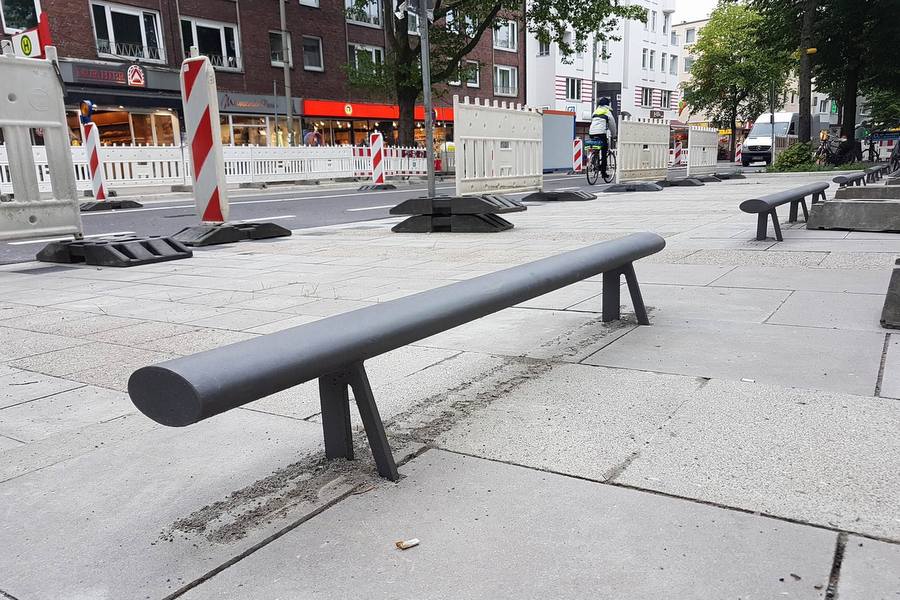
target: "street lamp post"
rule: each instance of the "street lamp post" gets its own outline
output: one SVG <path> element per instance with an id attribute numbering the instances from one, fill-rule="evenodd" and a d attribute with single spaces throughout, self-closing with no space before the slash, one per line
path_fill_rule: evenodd
<path id="1" fill-rule="evenodd" d="M 287 145 L 292 147 L 294 140 L 294 134 L 292 108 L 292 94 L 290 58 L 291 58 L 286 20 L 286 0 L 279 0 L 281 34 L 282 42 L 282 55 L 285 95 L 286 103 Z"/>
<path id="2" fill-rule="evenodd" d="M 429 36 L 428 27 L 430 17 L 427 0 L 415 0 L 419 24 L 422 69 L 426 146 L 427 176 L 428 197 L 436 197 L 434 154 L 434 127 L 432 92 L 431 85 Z"/>

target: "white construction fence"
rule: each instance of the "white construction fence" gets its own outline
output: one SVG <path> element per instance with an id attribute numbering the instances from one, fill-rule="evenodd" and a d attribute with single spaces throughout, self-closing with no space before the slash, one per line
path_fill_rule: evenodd
<path id="1" fill-rule="evenodd" d="M 370 178 L 372 173 L 370 152 L 368 147 L 339 146 L 279 147 L 225 146 L 224 153 L 226 180 L 229 185 L 256 184 L 343 178 Z M 169 146 L 103 146 L 102 151 L 103 165 L 107 187 L 115 191 L 130 187 L 187 185 L 191 182 L 189 153 L 185 147 Z M 384 152 L 387 177 L 425 176 L 428 172 L 425 150 L 421 148 L 387 147 Z M 48 146 L 36 146 L 31 149 L 35 175 L 40 193 L 51 191 L 50 164 L 48 157 Z M 91 190 L 91 183 L 85 149 L 81 147 L 71 147 L 70 158 L 78 191 Z M 0 144 L 0 193 L 12 194 L 10 147 Z M 69 145 L 67 136 L 62 147 Z"/>
<path id="2" fill-rule="evenodd" d="M 456 152 L 456 195 L 499 193 L 518 191 L 541 191 L 543 183 L 543 119 L 540 111 L 520 105 L 501 104 L 496 101 L 492 104 L 476 99 L 473 104 L 467 97 L 460 101 L 459 97 L 454 96 L 454 132 Z"/>
<path id="3" fill-rule="evenodd" d="M 668 121 L 640 119 L 622 119 L 619 128 L 618 147 L 616 159 L 617 163 L 617 183 L 631 181 L 657 181 L 667 179 L 669 160 L 670 126 Z"/>
<path id="4" fill-rule="evenodd" d="M 717 129 L 696 127 L 690 127 L 688 134 L 687 177 L 693 177 L 713 175 L 717 167 L 717 160 L 719 135 Z"/>
<path id="5" fill-rule="evenodd" d="M 15 194 L 11 200 L 0 202 L 0 240 L 63 235 L 82 236 L 82 229 L 72 157 L 69 151 L 68 128 L 58 70 L 56 49 L 50 45 L 46 49 L 46 60 L 14 57 L 10 54 L 0 55 L 0 78 L 5 84 L 0 100 L 0 127 L 7 145 L 4 154 L 7 158 L 6 166 L 1 170 L 8 184 L 7 191 Z M 42 199 L 38 174 L 41 167 L 35 164 L 31 143 L 32 129 L 42 129 L 46 143 L 43 169 L 51 174 L 45 181 L 45 190 L 52 193 L 52 198 Z"/>

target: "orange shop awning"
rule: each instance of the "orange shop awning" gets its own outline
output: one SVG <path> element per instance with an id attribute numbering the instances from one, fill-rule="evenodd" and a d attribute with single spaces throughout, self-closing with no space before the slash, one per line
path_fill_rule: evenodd
<path id="1" fill-rule="evenodd" d="M 323 100 L 313 100 L 305 99 L 303 103 L 303 116 L 348 119 L 356 118 L 363 119 L 385 119 L 395 120 L 399 118 L 399 106 L 395 105 L 368 103 L 343 102 Z M 436 119 L 440 121 L 453 121 L 453 109 L 449 107 L 435 107 Z M 415 119 L 424 122 L 424 107 L 418 105 L 415 110 Z"/>

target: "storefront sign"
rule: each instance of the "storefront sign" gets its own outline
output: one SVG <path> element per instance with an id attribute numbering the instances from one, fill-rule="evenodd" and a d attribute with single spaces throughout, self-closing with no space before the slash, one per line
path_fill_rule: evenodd
<path id="1" fill-rule="evenodd" d="M 280 96 L 276 98 L 272 96 L 267 96 L 226 92 L 218 92 L 219 108 L 220 112 L 259 114 L 286 114 L 287 104 L 284 97 Z M 292 107 L 293 114 L 299 116 L 301 109 L 301 101 L 295 97 Z"/>
<path id="2" fill-rule="evenodd" d="M 322 100 L 303 100 L 303 115 L 310 117 L 325 117 L 343 119 L 350 117 L 358 119 L 374 119 L 395 120 L 399 119 L 399 107 L 395 105 L 364 103 L 345 103 Z M 451 107 L 436 107 L 435 112 L 435 121 L 453 121 L 453 111 Z M 420 121 L 424 121 L 424 108 L 418 105 L 415 109 L 415 118 Z"/>
<path id="3" fill-rule="evenodd" d="M 87 61 L 60 60 L 60 69 L 64 80 L 68 83 L 78 83 L 109 87 L 131 87 L 173 91 L 180 90 L 178 71 L 174 69 L 152 68 L 137 64 L 121 64 Z"/>
<path id="4" fill-rule="evenodd" d="M 136 87 L 146 87 L 146 75 L 144 69 L 139 65 L 130 65 L 127 71 L 127 82 L 129 86 Z"/>
<path id="5" fill-rule="evenodd" d="M 650 113 L 650 118 L 655 119 L 660 119 L 664 118 L 664 111 L 660 110 L 651 110 Z"/>

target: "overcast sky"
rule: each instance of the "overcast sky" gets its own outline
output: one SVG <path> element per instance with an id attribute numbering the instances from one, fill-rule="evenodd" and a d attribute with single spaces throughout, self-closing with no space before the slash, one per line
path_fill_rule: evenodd
<path id="1" fill-rule="evenodd" d="M 676 0 L 676 8 L 673 21 L 675 24 L 687 21 L 692 21 L 707 18 L 710 13 L 716 6 L 718 0 Z"/>

